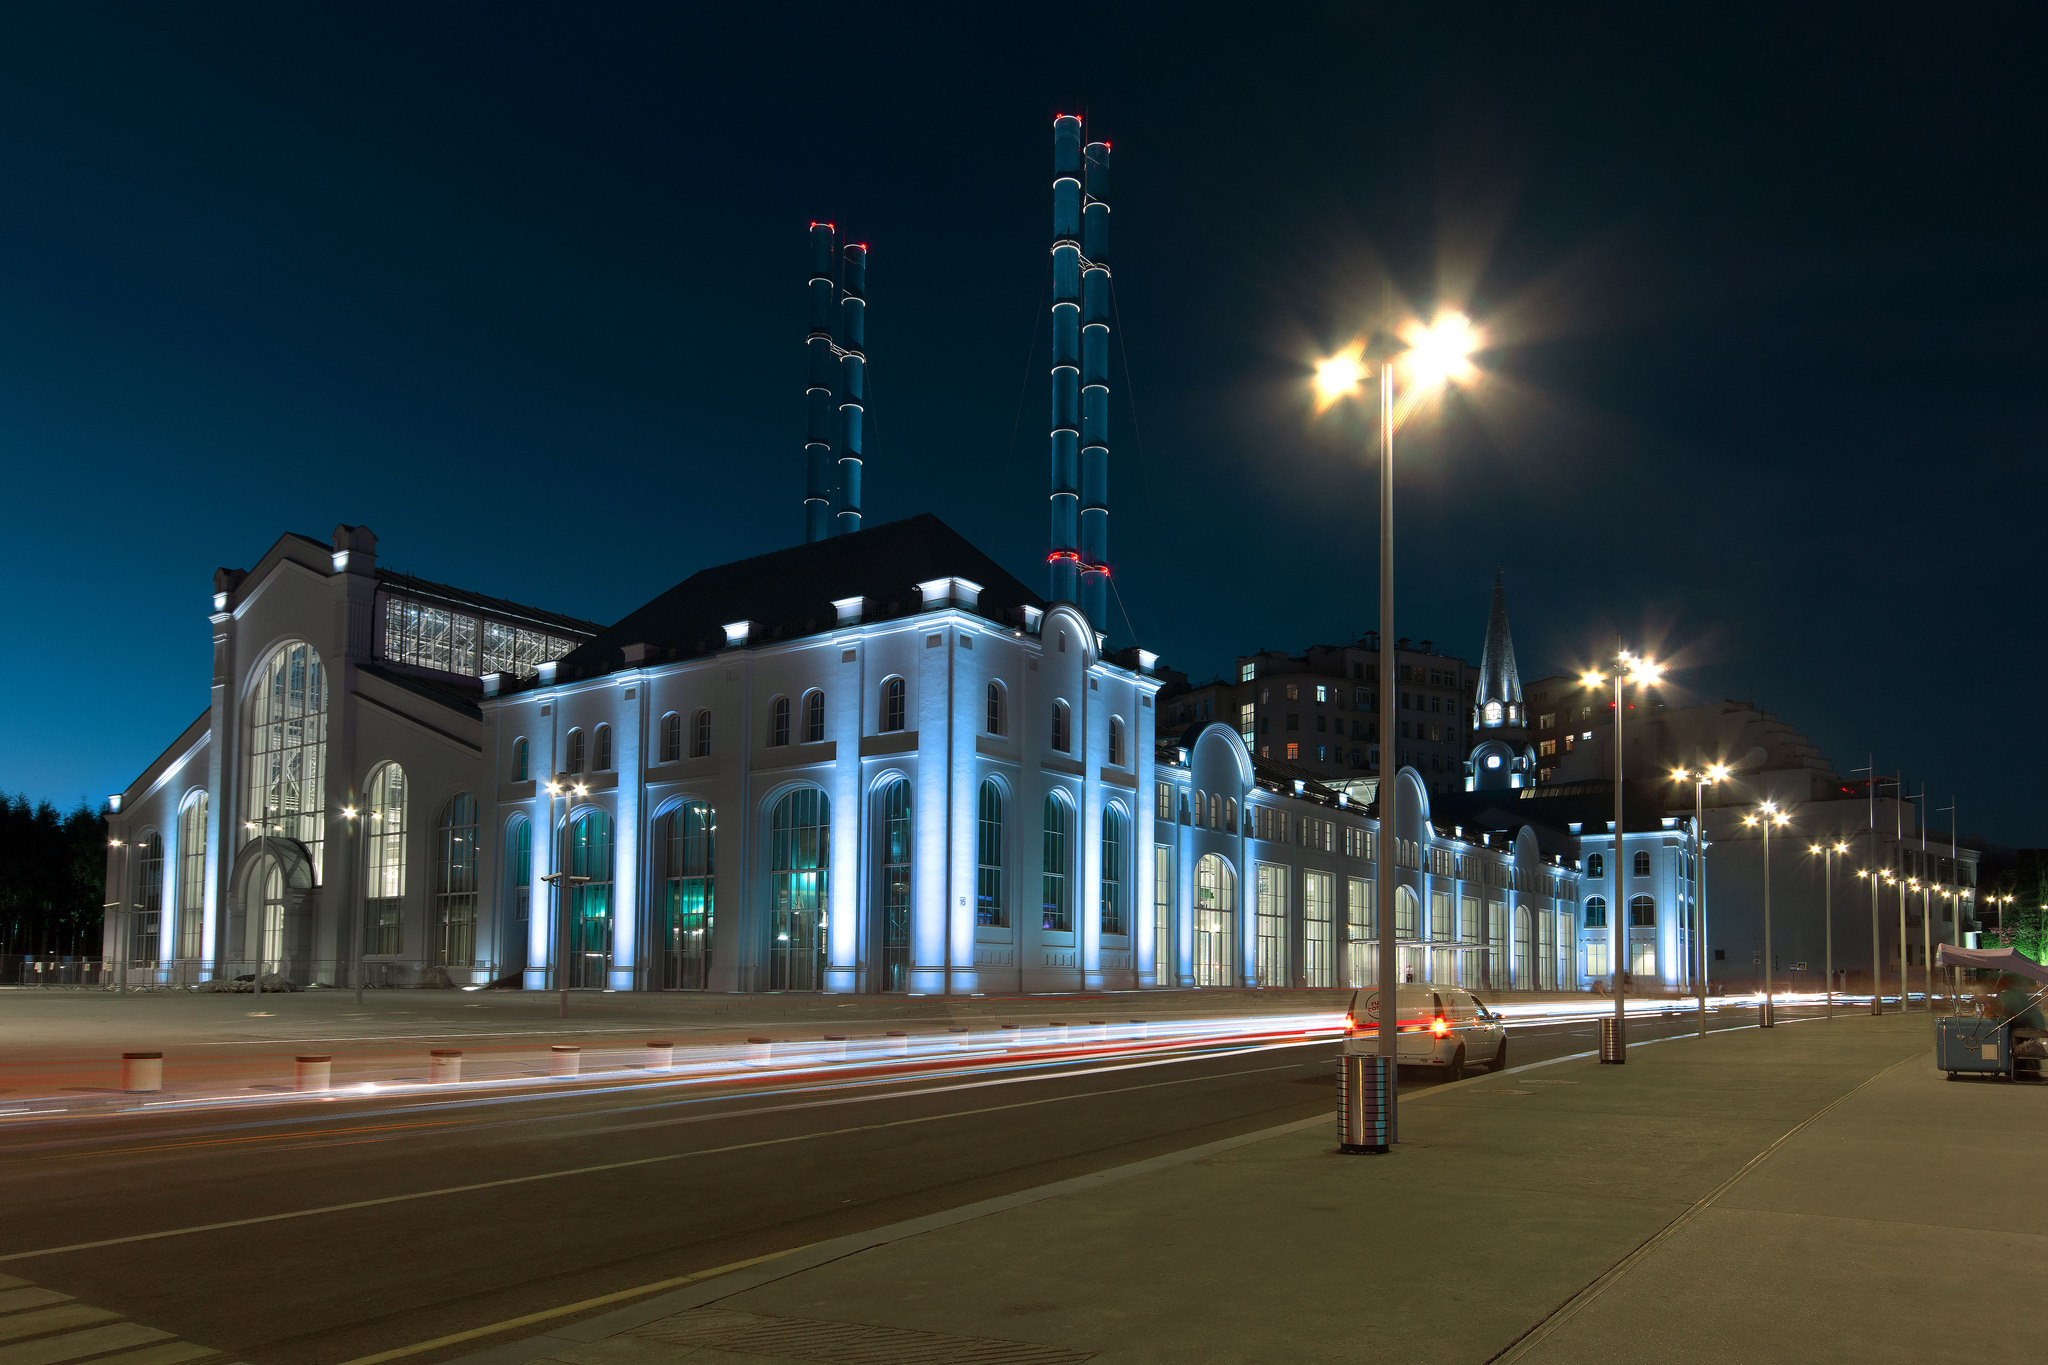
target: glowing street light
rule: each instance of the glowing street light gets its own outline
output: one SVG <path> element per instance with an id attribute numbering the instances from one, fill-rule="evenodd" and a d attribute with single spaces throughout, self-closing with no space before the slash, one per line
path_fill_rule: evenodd
<path id="1" fill-rule="evenodd" d="M 587 795 L 588 787 L 566 773 L 557 775 L 544 786 L 550 797 L 550 813 L 552 819 L 556 797 L 564 801 L 558 870 L 541 878 L 554 887 L 556 911 L 556 972 L 558 988 L 558 1017 L 568 1018 L 571 893 L 574 884 L 589 882 L 590 878 L 572 876 L 570 870 L 572 855 L 570 817 L 573 811 L 572 799 Z"/>
<path id="2" fill-rule="evenodd" d="M 1615 1015 L 1611 1023 L 1603 1020 L 1599 1063 L 1622 1064 L 1626 1061 L 1624 956 L 1627 944 L 1624 923 L 1624 794 L 1623 790 L 1625 685 L 1631 682 L 1644 689 L 1661 680 L 1665 666 L 1623 648 L 1617 653 L 1615 670 L 1611 676 L 1614 686 L 1614 795 L 1613 840 L 1614 892 L 1611 898 L 1609 935 Z M 1580 681 L 1589 690 L 1602 687 L 1611 677 L 1595 669 L 1583 670 Z"/>
<path id="3" fill-rule="evenodd" d="M 1727 764 L 1716 762 L 1697 771 L 1674 769 L 1670 778 L 1675 782 L 1692 781 L 1696 787 L 1696 810 L 1694 828 L 1695 910 L 1694 917 L 1698 967 L 1698 1029 L 1700 1037 L 1705 1037 L 1707 1020 L 1707 999 L 1710 983 L 1710 961 L 1707 932 L 1706 908 L 1705 853 L 1707 842 L 1704 837 L 1704 787 L 1728 780 L 1732 772 Z"/>
<path id="4" fill-rule="evenodd" d="M 1765 991 L 1759 1022 L 1759 1027 L 1774 1028 L 1774 1000 L 1770 862 L 1770 832 L 1773 827 L 1784 827 L 1791 818 L 1771 801 L 1764 801 L 1755 813 L 1744 817 L 1743 825 L 1761 829 L 1763 840 L 1764 904 L 1764 951 Z"/>
<path id="5" fill-rule="evenodd" d="M 1809 848 L 1809 854 L 1824 856 L 1825 967 L 1827 974 L 1827 1018 L 1833 1018 L 1832 923 L 1832 862 L 1835 855 L 1847 852 L 1847 843 L 1839 840 L 1832 844 L 1813 843 Z"/>
<path id="6" fill-rule="evenodd" d="M 1394 437 L 1397 427 L 1395 368 L 1405 356 L 1411 377 L 1402 402 L 1413 402 L 1423 391 L 1472 378 L 1471 355 L 1480 340 L 1464 314 L 1446 314 L 1427 327 L 1406 327 L 1402 338 L 1382 334 L 1353 343 L 1315 365 L 1313 387 L 1317 414 L 1358 393 L 1369 373 L 1377 370 L 1380 466 L 1379 756 L 1378 801 L 1380 841 L 1375 869 L 1375 893 L 1380 910 L 1376 981 L 1381 997 L 1377 1050 L 1384 1077 L 1384 1107 L 1388 1147 L 1369 1147 L 1373 1151 L 1389 1151 L 1397 1133 L 1398 1067 L 1397 951 L 1395 934 L 1393 844 L 1396 828 L 1398 691 L 1393 564 Z"/>

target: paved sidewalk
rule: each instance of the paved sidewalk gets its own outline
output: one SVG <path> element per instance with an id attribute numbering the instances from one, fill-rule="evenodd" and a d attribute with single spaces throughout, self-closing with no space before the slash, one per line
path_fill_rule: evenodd
<path id="1" fill-rule="evenodd" d="M 481 1365 L 544 1360 L 579 1365 L 770 1365 L 777 1361 L 1003 1362 L 1007 1365 L 1380 1359 L 1487 1362 L 2026 1359 L 2035 1356 L 2028 1300 L 1998 1286 L 2033 1283 L 2048 1246 L 2048 1086 L 1944 1081 L 1930 1063 L 1931 1020 L 1915 1014 L 1746 1029 L 1634 1048 L 1621 1069 L 1577 1059 L 1408 1092 L 1399 1151 L 1382 1158 L 1336 1155 L 1333 1122 L 1299 1124 L 811 1248 L 463 1358 Z"/>

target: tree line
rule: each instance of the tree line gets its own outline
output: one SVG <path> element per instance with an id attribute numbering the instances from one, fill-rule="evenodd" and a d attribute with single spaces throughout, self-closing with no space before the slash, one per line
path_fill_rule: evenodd
<path id="1" fill-rule="evenodd" d="M 101 951 L 108 831 L 107 812 L 84 803 L 65 813 L 47 801 L 31 802 L 27 796 L 0 794 L 0 953 L 41 956 L 82 954 L 97 957 Z"/>

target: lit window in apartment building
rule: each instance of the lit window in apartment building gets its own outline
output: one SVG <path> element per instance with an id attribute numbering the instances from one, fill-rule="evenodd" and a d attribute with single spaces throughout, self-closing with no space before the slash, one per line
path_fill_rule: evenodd
<path id="1" fill-rule="evenodd" d="M 1299 686 L 1294 684 L 1288 684 L 1285 690 L 1285 698 L 1289 701 L 1295 701 L 1299 700 Z"/>
<path id="2" fill-rule="evenodd" d="M 1316 695 L 1316 700 L 1318 704 L 1325 703 L 1328 699 L 1328 688 L 1324 685 L 1316 685 L 1315 691 Z"/>
<path id="3" fill-rule="evenodd" d="M 1255 664 L 1247 662 L 1240 665 L 1240 682 L 1251 682 L 1255 676 Z"/>
<path id="4" fill-rule="evenodd" d="M 1298 743 L 1291 742 L 1286 745 L 1286 757 L 1290 760 L 1298 760 L 1300 755 L 1300 747 Z"/>

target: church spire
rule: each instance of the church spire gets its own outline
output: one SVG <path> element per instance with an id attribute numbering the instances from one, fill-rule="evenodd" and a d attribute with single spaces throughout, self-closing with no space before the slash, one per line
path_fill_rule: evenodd
<path id="1" fill-rule="evenodd" d="M 1501 572 L 1497 567 L 1483 649 L 1477 699 L 1476 723 L 1483 728 L 1525 725 L 1523 698 L 1507 617 Z"/>

